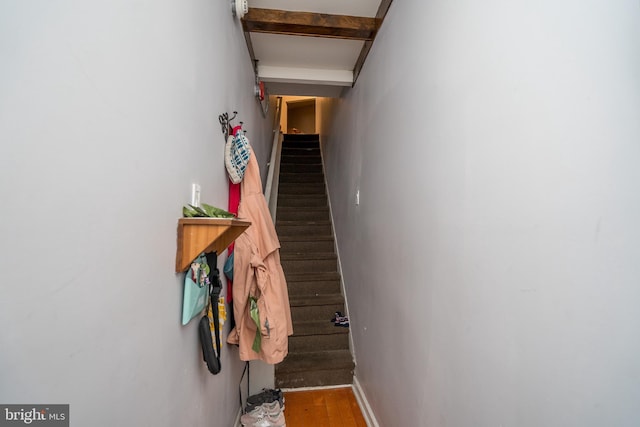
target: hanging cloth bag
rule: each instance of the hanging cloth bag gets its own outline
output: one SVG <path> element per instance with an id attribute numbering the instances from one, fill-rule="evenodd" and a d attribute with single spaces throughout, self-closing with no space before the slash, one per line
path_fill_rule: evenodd
<path id="1" fill-rule="evenodd" d="M 231 134 L 227 140 L 225 147 L 225 165 L 231 182 L 237 184 L 242 181 L 251 153 L 249 141 L 242 130 L 238 130 L 235 136 Z"/>
<path id="2" fill-rule="evenodd" d="M 182 324 L 185 325 L 192 319 L 198 315 L 207 305 L 209 285 L 210 280 L 209 278 L 210 272 L 206 257 L 201 254 L 192 263 L 185 275 L 182 316 Z"/>

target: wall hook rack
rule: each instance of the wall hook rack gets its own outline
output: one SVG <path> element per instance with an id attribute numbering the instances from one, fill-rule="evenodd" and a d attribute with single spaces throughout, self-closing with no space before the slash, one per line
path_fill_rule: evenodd
<path id="1" fill-rule="evenodd" d="M 237 111 L 233 111 L 233 116 L 229 118 L 229 114 L 226 112 L 220 115 L 219 116 L 219 121 L 221 125 L 222 129 L 222 132 L 224 136 L 225 144 L 232 129 L 232 127 L 231 122 L 235 119 L 238 113 Z"/>

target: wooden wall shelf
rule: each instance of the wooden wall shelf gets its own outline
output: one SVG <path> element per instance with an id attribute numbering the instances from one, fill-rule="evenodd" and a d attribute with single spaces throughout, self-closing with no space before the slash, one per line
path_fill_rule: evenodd
<path id="1" fill-rule="evenodd" d="M 208 253 L 214 251 L 219 254 L 223 252 L 231 243 L 252 224 L 249 222 L 236 219 L 220 218 L 182 218 L 178 220 L 177 241 L 176 266 L 176 272 L 182 272 L 187 270 L 192 262 L 202 252 Z"/>

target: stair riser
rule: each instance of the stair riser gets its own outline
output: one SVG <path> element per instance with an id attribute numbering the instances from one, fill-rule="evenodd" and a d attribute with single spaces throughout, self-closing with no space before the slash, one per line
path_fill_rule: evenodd
<path id="1" fill-rule="evenodd" d="M 286 183 L 324 183 L 324 175 L 321 173 L 281 173 L 279 179 L 279 184 Z"/>
<path id="2" fill-rule="evenodd" d="M 337 271 L 337 260 L 333 259 L 322 259 L 318 260 L 280 260 L 284 271 L 291 273 L 313 273 L 326 272 L 330 271 L 333 272 Z"/>
<path id="3" fill-rule="evenodd" d="M 314 164 L 321 165 L 322 161 L 320 156 L 312 156 L 308 155 L 306 156 L 298 156 L 282 155 L 281 160 L 281 165 L 294 164 Z"/>
<path id="4" fill-rule="evenodd" d="M 325 195 L 325 187 L 324 183 L 280 183 L 278 189 L 279 193 L 284 195 L 288 194 L 303 195 Z"/>
<path id="5" fill-rule="evenodd" d="M 288 148 L 319 148 L 319 142 L 316 138 L 316 140 L 302 141 L 296 141 L 284 140 L 282 145 L 283 149 Z"/>
<path id="6" fill-rule="evenodd" d="M 278 235 L 283 236 L 325 236 L 331 234 L 331 226 L 327 224 L 325 225 L 278 225 L 276 228 Z"/>
<path id="7" fill-rule="evenodd" d="M 280 207 L 327 207 L 327 202 L 326 195 L 321 195 L 309 197 L 299 196 L 289 196 L 280 194 L 278 198 L 278 202 L 277 206 Z"/>
<path id="8" fill-rule="evenodd" d="M 319 209 L 301 208 L 299 209 L 278 209 L 276 213 L 276 219 L 284 221 L 327 221 L 331 220 L 328 209 Z"/>
<path id="9" fill-rule="evenodd" d="M 280 173 L 318 173 L 322 174 L 323 172 L 322 165 L 318 164 L 281 164 L 280 169 Z"/>
<path id="10" fill-rule="evenodd" d="M 318 295 L 337 293 L 341 292 L 341 286 L 339 281 L 321 281 L 299 282 L 288 282 L 289 296 L 313 295 L 320 294 Z"/>
<path id="11" fill-rule="evenodd" d="M 328 323 L 334 315 L 336 311 L 345 312 L 344 308 L 344 304 L 328 304 L 330 305 L 312 306 L 291 307 L 292 322 L 297 322 L 319 320 L 326 320 Z"/>
<path id="12" fill-rule="evenodd" d="M 281 242 L 281 248 L 280 250 L 281 254 L 296 253 L 316 253 L 320 252 L 325 253 L 329 253 L 334 252 L 334 244 L 332 240 L 318 240 L 316 241 L 308 241 L 286 242 Z"/>
<path id="13" fill-rule="evenodd" d="M 320 151 L 320 147 L 318 142 L 314 142 L 308 141 L 310 142 L 296 143 L 283 143 L 281 152 L 284 153 L 294 150 L 309 150 L 318 152 Z"/>
<path id="14" fill-rule="evenodd" d="M 348 334 L 331 334 L 329 335 L 294 336 L 289 337 L 289 353 L 316 351 L 321 350 L 338 350 L 349 349 L 349 338 Z"/>
<path id="15" fill-rule="evenodd" d="M 331 370 L 324 370 L 284 373 L 276 373 L 276 388 L 288 388 L 311 387 L 350 384 L 353 382 L 353 369 L 333 369 Z"/>
<path id="16" fill-rule="evenodd" d="M 320 156 L 321 154 L 319 146 L 311 147 L 305 147 L 293 146 L 289 145 L 285 146 L 283 145 L 281 152 L 281 155 L 297 155 L 304 156 L 309 155 Z"/>
<path id="17" fill-rule="evenodd" d="M 324 321 L 302 322 L 293 322 L 294 334 L 295 337 L 307 337 L 331 335 L 349 335 L 349 328 L 341 327 L 336 327 L 333 323 Z M 317 360 L 317 354 L 323 351 L 328 351 L 328 349 L 316 349 L 312 352 L 317 353 L 311 356 Z M 335 366 L 339 368 L 344 368 L 349 366 L 347 365 Z M 314 363 L 309 369 L 317 367 Z M 334 349 L 344 351 L 349 349 Z M 339 363 L 345 363 L 344 359 Z M 345 353 L 350 355 L 349 350 Z M 296 355 L 292 355 L 291 357 L 296 357 Z M 323 367 L 320 369 L 324 369 L 327 367 Z"/>
<path id="18" fill-rule="evenodd" d="M 291 133 L 291 134 L 288 133 L 284 135 L 284 143 L 299 143 L 311 141 L 317 143 L 318 143 L 319 139 L 319 134 L 295 134 Z"/>

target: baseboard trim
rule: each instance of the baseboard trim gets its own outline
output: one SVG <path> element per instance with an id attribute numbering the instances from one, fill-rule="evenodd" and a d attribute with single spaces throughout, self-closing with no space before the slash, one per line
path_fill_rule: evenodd
<path id="1" fill-rule="evenodd" d="M 329 389 L 348 388 L 353 386 L 350 384 L 343 384 L 341 385 L 316 386 L 303 387 L 295 388 L 281 388 L 282 393 L 283 392 L 296 392 L 309 391 Z"/>
<path id="2" fill-rule="evenodd" d="M 331 192 L 325 167 L 324 156 L 324 146 L 319 135 L 321 158 L 321 162 L 324 179 L 327 202 L 331 219 L 332 232 L 334 239 L 334 247 L 337 257 L 337 265 L 340 276 L 340 286 L 344 301 L 345 313 L 343 314 L 350 319 L 350 324 L 354 325 L 354 319 L 349 313 L 349 305 L 345 280 L 345 276 L 342 267 L 338 237 L 335 230 L 334 218 L 331 200 Z M 349 349 L 356 367 L 357 365 L 357 357 L 353 340 L 353 335 L 349 327 Z"/>
<path id="3" fill-rule="evenodd" d="M 360 407 L 366 423 L 368 427 L 380 427 L 377 421 L 365 394 L 357 378 L 354 375 L 353 382 L 353 389 L 355 397 Z"/>

